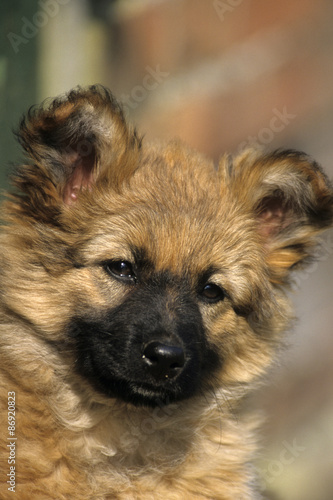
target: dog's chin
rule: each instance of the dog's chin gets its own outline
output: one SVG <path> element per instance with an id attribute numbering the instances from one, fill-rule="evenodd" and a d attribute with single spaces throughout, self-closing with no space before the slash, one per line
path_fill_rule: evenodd
<path id="1" fill-rule="evenodd" d="M 108 380 L 101 378 L 95 379 L 91 381 L 94 388 L 106 396 L 127 403 L 129 403 L 137 407 L 147 407 L 151 408 L 162 407 L 180 402 L 193 396 L 197 393 L 197 388 L 195 383 L 189 388 L 183 389 L 177 384 L 171 384 L 167 380 L 165 385 L 161 384 L 157 386 L 151 384 L 123 381 L 125 380 Z"/>

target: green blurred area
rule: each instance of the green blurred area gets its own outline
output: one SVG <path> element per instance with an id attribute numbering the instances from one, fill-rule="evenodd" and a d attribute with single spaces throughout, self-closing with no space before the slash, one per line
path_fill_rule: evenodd
<path id="1" fill-rule="evenodd" d="M 29 31 L 27 20 L 31 19 L 36 10 L 37 0 L 11 0 L 10 2 L 4 1 L 0 3 L 0 118 L 0 187 L 1 191 L 8 186 L 8 174 L 11 163 L 15 163 L 21 156 L 20 149 L 13 133 L 17 127 L 21 116 L 31 104 L 36 102 L 37 54 L 37 46 L 38 32 Z"/>

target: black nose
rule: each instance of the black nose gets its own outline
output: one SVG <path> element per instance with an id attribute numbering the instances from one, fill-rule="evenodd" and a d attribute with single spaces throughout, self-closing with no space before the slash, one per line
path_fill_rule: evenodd
<path id="1" fill-rule="evenodd" d="M 185 357 L 183 348 L 179 346 L 166 344 L 155 340 L 148 343 L 144 348 L 142 358 L 144 364 L 151 374 L 157 379 L 172 378 L 179 374 L 184 366 L 185 362 Z"/>

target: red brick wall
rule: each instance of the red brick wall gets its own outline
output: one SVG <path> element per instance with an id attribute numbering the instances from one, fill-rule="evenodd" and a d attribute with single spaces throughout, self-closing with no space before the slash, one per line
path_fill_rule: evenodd
<path id="1" fill-rule="evenodd" d="M 129 112 L 143 127 L 148 137 L 168 137 L 179 136 L 198 149 L 216 157 L 225 150 L 236 150 L 254 137 L 261 144 L 273 147 L 290 142 L 307 121 L 332 103 L 331 85 L 333 74 L 330 51 L 333 39 L 330 18 L 332 9 L 329 0 L 284 0 L 278 1 L 252 0 L 169 0 L 148 3 L 141 9 L 137 8 L 140 2 L 128 9 L 121 8 L 121 1 L 115 15 L 118 37 L 114 50 L 116 54 L 116 65 L 110 65 L 108 76 L 111 86 L 125 101 Z M 268 131 L 277 111 L 293 117 L 284 128 L 280 127 L 278 132 Z M 157 78 L 148 75 L 156 70 Z"/>

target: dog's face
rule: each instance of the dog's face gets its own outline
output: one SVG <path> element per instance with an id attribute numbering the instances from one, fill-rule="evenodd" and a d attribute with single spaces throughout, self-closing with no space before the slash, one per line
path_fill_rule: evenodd
<path id="1" fill-rule="evenodd" d="M 197 156 L 180 156 L 174 164 L 164 152 L 148 156 L 120 194 L 108 190 L 100 196 L 101 206 L 106 208 L 104 213 L 84 214 L 84 202 L 70 209 L 68 224 L 75 213 L 81 222 L 75 234 L 86 235 L 83 242 L 79 241 L 75 249 L 76 270 L 72 277 L 79 283 L 81 296 L 83 276 L 89 275 L 89 286 L 80 306 L 81 311 L 72 317 L 67 329 L 67 340 L 78 352 L 78 367 L 105 394 L 119 397 L 131 402 L 155 405 L 186 398 L 220 382 L 228 352 L 236 349 L 241 350 L 241 334 L 246 334 L 253 347 L 257 344 L 258 356 L 266 349 L 248 331 L 247 315 L 255 309 L 255 300 L 265 293 L 266 284 L 259 282 L 264 271 L 261 245 L 257 243 L 253 225 L 243 208 L 239 208 L 227 191 L 223 192 L 212 165 L 201 166 Z M 91 280 L 96 288 L 96 298 L 92 295 Z"/>
<path id="2" fill-rule="evenodd" d="M 104 89 L 75 90 L 65 99 L 56 100 L 48 109 L 39 109 L 21 124 L 20 139 L 32 162 L 18 170 L 15 181 L 22 193 L 7 203 L 7 218 L 11 221 L 5 241 L 8 249 L 3 273 L 6 291 L 2 301 L 5 307 L 15 312 L 73 371 L 99 393 L 138 405 L 159 406 L 223 387 L 227 388 L 249 382 L 261 374 L 270 362 L 275 344 L 286 325 L 287 305 L 281 289 L 288 281 L 290 270 L 307 259 L 314 245 L 314 237 L 332 221 L 332 193 L 325 177 L 318 167 L 302 154 L 287 152 L 263 156 L 249 152 L 236 159 L 224 158 L 218 167 L 178 143 L 159 148 L 143 146 L 135 132 L 129 129 L 117 104 Z"/>

